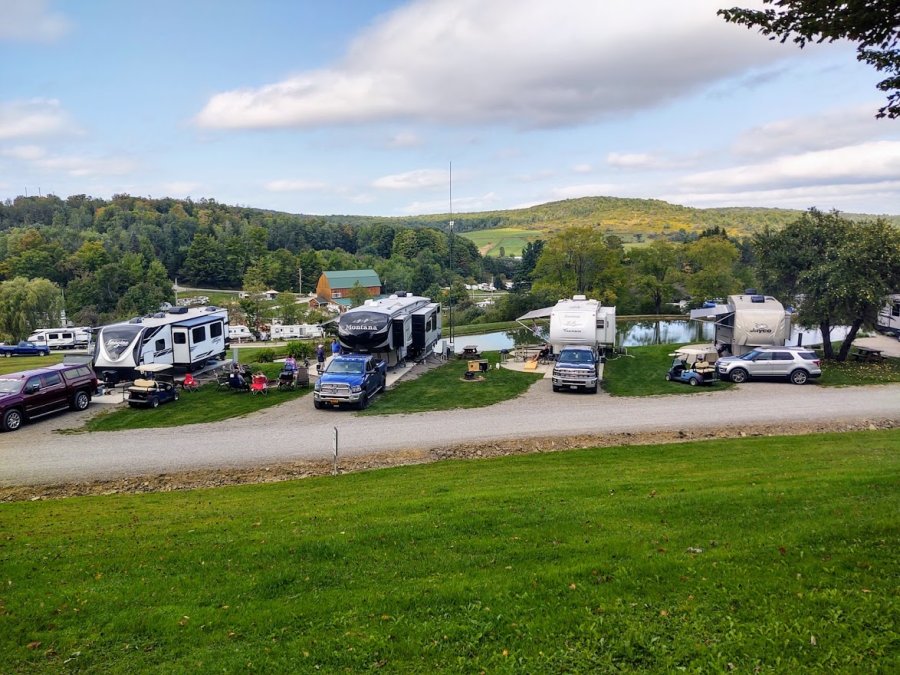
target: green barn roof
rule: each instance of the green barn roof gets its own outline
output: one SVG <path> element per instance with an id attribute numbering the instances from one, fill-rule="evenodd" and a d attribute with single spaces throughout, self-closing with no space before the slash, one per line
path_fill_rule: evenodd
<path id="1" fill-rule="evenodd" d="M 323 273 L 332 289 L 346 289 L 353 288 L 357 282 L 363 287 L 380 287 L 381 283 L 377 273 L 371 269 L 364 270 L 324 271 Z"/>

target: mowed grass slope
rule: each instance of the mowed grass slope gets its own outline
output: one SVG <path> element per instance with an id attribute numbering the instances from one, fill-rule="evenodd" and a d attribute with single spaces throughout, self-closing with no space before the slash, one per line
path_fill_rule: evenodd
<path id="1" fill-rule="evenodd" d="M 520 256 L 527 243 L 545 237 L 547 233 L 537 230 L 529 230 L 514 228 L 492 228 L 494 229 L 478 230 L 461 233 L 462 236 L 474 242 L 483 256 L 499 256 L 501 247 L 505 256 Z"/>
<path id="2" fill-rule="evenodd" d="M 451 462 L 270 485 L 136 496 L 126 495 L 6 504 L 0 508 L 0 661 L 5 672 L 246 672 L 354 672 L 382 668 L 388 672 L 604 672 L 626 670 L 709 672 L 898 672 L 898 489 L 900 432 L 881 431 L 788 438 L 764 438 L 581 451 L 470 462 Z"/>

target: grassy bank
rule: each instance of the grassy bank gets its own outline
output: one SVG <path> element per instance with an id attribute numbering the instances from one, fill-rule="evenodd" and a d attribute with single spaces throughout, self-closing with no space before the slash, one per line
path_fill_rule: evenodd
<path id="1" fill-rule="evenodd" d="M 608 359 L 604 368 L 604 380 L 602 386 L 604 390 L 615 396 L 636 396 L 707 393 L 712 391 L 725 390 L 734 386 L 731 382 L 721 381 L 702 386 L 692 387 L 684 383 L 665 381 L 665 375 L 674 360 L 669 355 L 678 345 L 653 345 L 651 346 L 627 348 L 627 354 L 617 354 Z"/>
<path id="2" fill-rule="evenodd" d="M 281 364 L 253 364 L 254 372 L 260 370 L 271 380 L 267 395 L 252 395 L 247 392 L 221 388 L 214 382 L 202 385 L 196 392 L 182 392 L 178 401 L 165 404 L 155 409 L 121 407 L 101 413 L 87 421 L 84 431 L 114 431 L 126 429 L 168 427 L 207 422 L 213 422 L 241 416 L 304 396 L 310 391 L 312 387 L 281 391 L 276 387 Z"/>
<path id="3" fill-rule="evenodd" d="M 478 373 L 479 379 L 471 381 L 464 379 L 468 364 L 468 360 L 452 359 L 442 366 L 435 368 L 412 380 L 403 382 L 374 401 L 373 406 L 361 414 L 381 414 L 404 413 L 465 408 L 483 407 L 514 398 L 524 393 L 542 375 L 494 368 L 500 354 L 488 351 L 484 356 L 490 367 L 486 373 Z"/>
<path id="4" fill-rule="evenodd" d="M 384 668 L 389 672 L 605 672 L 616 670 L 735 672 L 897 672 L 897 576 L 900 566 L 897 526 L 900 432 L 887 431 L 785 438 L 765 438 L 583 451 L 413 467 L 263 486 L 7 504 L 0 509 L 0 655 L 6 672 L 200 672 L 224 671 L 334 672 Z"/>

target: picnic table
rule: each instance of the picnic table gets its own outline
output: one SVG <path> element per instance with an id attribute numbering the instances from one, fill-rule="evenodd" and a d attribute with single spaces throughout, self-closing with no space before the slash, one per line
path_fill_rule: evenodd
<path id="1" fill-rule="evenodd" d="M 855 352 L 852 355 L 855 361 L 879 361 L 884 358 L 881 349 L 862 347 L 857 347 Z"/>

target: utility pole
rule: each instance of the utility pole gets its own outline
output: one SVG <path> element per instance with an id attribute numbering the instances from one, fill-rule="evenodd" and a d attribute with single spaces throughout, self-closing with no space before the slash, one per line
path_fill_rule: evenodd
<path id="1" fill-rule="evenodd" d="M 452 193 L 452 160 L 449 165 L 449 186 L 450 208 L 449 233 L 450 239 L 449 245 L 450 261 L 449 309 L 450 331 L 450 352 L 451 356 L 455 354 L 454 341 L 453 308 L 453 296 L 452 285 L 454 268 L 453 247 L 453 227 L 454 223 L 453 218 Z"/>
<path id="2" fill-rule="evenodd" d="M 298 267 L 298 294 L 302 295 L 302 267 Z"/>

